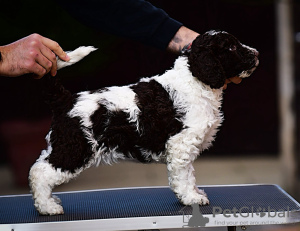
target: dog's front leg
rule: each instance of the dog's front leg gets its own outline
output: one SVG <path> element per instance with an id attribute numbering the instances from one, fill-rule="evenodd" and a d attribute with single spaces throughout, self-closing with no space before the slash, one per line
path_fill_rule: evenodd
<path id="1" fill-rule="evenodd" d="M 209 204 L 209 200 L 203 190 L 199 190 L 196 185 L 196 180 L 194 174 L 194 169 L 191 161 L 184 159 L 172 158 L 168 160 L 167 165 L 168 172 L 169 184 L 171 188 L 181 202 L 186 205 L 198 204 L 203 205 Z"/>

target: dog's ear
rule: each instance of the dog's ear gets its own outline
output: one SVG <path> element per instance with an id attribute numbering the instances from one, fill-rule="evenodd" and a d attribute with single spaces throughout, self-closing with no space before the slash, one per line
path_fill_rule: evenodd
<path id="1" fill-rule="evenodd" d="M 220 62 L 214 55 L 210 48 L 204 45 L 196 46 L 198 45 L 193 43 L 191 50 L 188 56 L 188 60 L 190 71 L 191 71 L 193 76 L 198 78 L 199 80 L 208 85 L 212 88 L 216 88 L 214 89 L 221 88 L 225 83 L 225 79 L 226 79 L 224 71 L 222 66 Z"/>

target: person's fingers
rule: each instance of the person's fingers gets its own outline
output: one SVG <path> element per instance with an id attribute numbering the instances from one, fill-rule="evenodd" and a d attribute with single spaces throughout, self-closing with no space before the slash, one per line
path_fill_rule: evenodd
<path id="1" fill-rule="evenodd" d="M 48 59 L 52 64 L 51 68 L 50 73 L 52 76 L 55 76 L 57 71 L 57 63 L 56 56 L 48 47 L 44 46 L 42 48 L 41 46 L 41 51 L 42 55 Z"/>
<path id="2" fill-rule="evenodd" d="M 45 70 L 47 74 L 51 69 L 53 65 L 53 63 L 46 57 L 40 52 L 38 52 L 35 57 L 35 60 L 37 64 L 38 64 L 45 69 Z"/>
<path id="3" fill-rule="evenodd" d="M 46 69 L 42 67 L 42 66 L 37 63 L 35 63 L 32 67 L 31 73 L 33 73 L 33 78 L 38 79 L 42 78 L 46 73 Z"/>
<path id="4" fill-rule="evenodd" d="M 29 59 L 26 60 L 23 65 L 27 73 L 32 73 L 37 76 L 36 77 L 36 78 L 40 78 L 44 76 L 45 74 L 51 70 L 52 64 L 41 52 L 41 51 L 37 49 L 34 49 L 30 51 L 28 55 Z"/>
<path id="5" fill-rule="evenodd" d="M 43 37 L 42 36 L 42 40 L 41 40 L 43 44 L 51 50 L 61 59 L 65 61 L 69 61 L 70 58 L 67 55 L 63 50 L 58 43 L 50 39 Z"/>

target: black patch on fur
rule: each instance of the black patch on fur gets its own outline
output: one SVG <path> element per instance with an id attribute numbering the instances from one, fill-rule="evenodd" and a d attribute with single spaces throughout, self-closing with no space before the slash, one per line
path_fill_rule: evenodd
<path id="1" fill-rule="evenodd" d="M 149 162 L 142 156 L 138 147 L 136 146 L 139 139 L 138 134 L 136 130 L 135 124 L 128 122 L 129 115 L 122 111 L 110 111 L 103 105 L 99 105 L 99 109 L 95 111 L 91 118 L 93 125 L 93 132 L 94 136 L 98 142 L 100 149 L 103 144 L 107 148 L 111 149 L 116 149 L 116 151 L 122 153 L 129 158 L 133 157 L 141 162 Z"/>
<path id="2" fill-rule="evenodd" d="M 250 70 L 255 66 L 256 60 L 255 58 L 256 54 L 252 51 L 240 43 L 239 40 L 232 35 L 226 32 L 218 31 L 220 32 L 214 33 L 208 32 L 198 36 L 193 42 L 190 52 L 183 53 L 188 57 L 188 62 L 190 66 L 190 70 L 195 77 L 212 88 L 221 88 L 224 84 L 226 79 L 237 76 L 244 71 Z"/>
<path id="3" fill-rule="evenodd" d="M 137 132 L 136 123 L 134 122 L 129 122 L 129 114 L 122 111 L 109 111 L 104 105 L 100 105 L 98 111 L 97 109 L 91 117 L 93 125 L 93 132 L 95 137 L 98 141 L 100 148 L 104 143 L 104 147 L 112 149 L 116 148 L 116 151 L 123 153 L 126 157 L 130 158 L 132 157 L 143 163 L 152 162 L 151 156 L 144 156 L 141 150 L 150 151 L 157 154 L 165 150 L 165 143 L 169 137 L 176 134 L 182 130 L 183 124 L 178 120 L 181 116 L 176 111 L 168 94 L 160 84 L 153 80 L 149 82 L 141 82 L 131 87 L 136 94 L 136 102 L 140 110 L 140 113 L 138 118 L 139 130 Z"/>
<path id="4" fill-rule="evenodd" d="M 88 143 L 80 127 L 80 122 L 79 118 L 71 118 L 66 115 L 62 116 L 53 123 L 51 127 L 52 131 L 51 136 L 51 144 L 53 149 L 50 156 L 47 158 L 50 164 L 51 164 L 56 168 L 60 168 L 64 171 L 67 170 L 73 173 L 78 169 L 86 165 L 90 159 L 93 154 L 91 147 Z"/>
<path id="5" fill-rule="evenodd" d="M 169 96 L 168 92 L 155 80 L 151 80 L 150 82 L 141 82 L 131 87 L 136 94 L 136 103 L 140 110 L 139 119 L 139 128 L 142 133 L 140 137 L 140 142 L 142 147 L 153 152 L 157 153 L 165 150 L 165 145 L 168 138 L 178 133 L 183 129 L 183 125 L 180 119 L 183 115 L 179 114 L 174 107 L 173 103 Z"/>
<path id="6" fill-rule="evenodd" d="M 50 140 L 52 148 L 53 148 L 51 153 L 46 159 L 55 169 L 59 168 L 63 171 L 67 170 L 74 173 L 76 169 L 80 168 L 87 164 L 93 154 L 92 150 L 81 129 L 80 120 L 79 118 L 70 118 L 67 114 L 72 108 L 76 100 L 77 96 L 74 96 L 61 85 L 57 79 L 52 83 L 53 80 L 51 80 L 50 89 L 48 93 L 48 98 L 47 102 L 51 107 L 53 113 L 53 117 L 51 127 L 51 133 Z"/>
<path id="7" fill-rule="evenodd" d="M 199 80 L 208 85 L 212 88 L 218 88 L 222 87 L 225 83 L 226 76 L 222 66 L 220 62 L 214 55 L 212 51 L 203 46 L 198 46 L 194 45 L 191 54 L 189 55 L 189 59 L 188 59 L 190 67 L 190 71 L 191 71 L 193 76 L 198 77 Z"/>
<path id="8" fill-rule="evenodd" d="M 100 88 L 102 89 L 90 90 L 89 92 L 90 94 L 99 93 L 103 92 L 108 91 L 108 88 Z"/>

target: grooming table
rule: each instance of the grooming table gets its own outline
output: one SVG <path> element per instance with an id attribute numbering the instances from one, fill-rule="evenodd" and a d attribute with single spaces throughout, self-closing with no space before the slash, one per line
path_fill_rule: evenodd
<path id="1" fill-rule="evenodd" d="M 209 196 L 210 205 L 204 206 L 185 206 L 179 203 L 172 191 L 167 187 L 133 188 L 54 193 L 62 199 L 65 215 L 41 216 L 35 209 L 31 195 L 5 196 L 0 196 L 0 231 L 17 231 L 26 230 L 30 231 L 57 230 L 86 230 L 90 231 L 97 230 L 139 230 L 185 228 L 194 227 L 228 227 L 228 230 L 236 230 L 236 227 L 241 227 L 244 231 L 248 226 L 257 225 L 266 225 L 287 224 L 300 222 L 300 204 L 277 185 L 221 185 L 217 186 L 201 186 Z"/>

